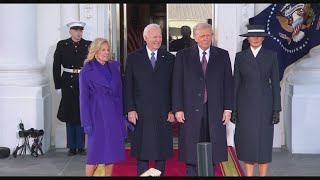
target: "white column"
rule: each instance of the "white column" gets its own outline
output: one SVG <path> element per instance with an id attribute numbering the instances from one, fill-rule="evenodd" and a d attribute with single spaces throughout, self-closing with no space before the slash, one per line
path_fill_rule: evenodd
<path id="1" fill-rule="evenodd" d="M 96 16 L 97 10 L 97 6 L 100 6 L 97 4 L 80 4 L 80 13 L 79 11 L 80 16 L 80 20 L 87 23 L 86 24 L 85 29 L 83 34 L 83 38 L 89 40 L 94 40 L 97 36 L 98 27 L 97 18 L 97 14 Z"/>
<path id="2" fill-rule="evenodd" d="M 61 17 L 60 15 L 61 21 L 61 39 L 66 39 L 70 37 L 69 30 L 68 26 L 67 28 L 66 25 L 68 23 L 74 21 L 78 21 L 80 20 L 79 9 L 79 4 L 61 4 Z"/>
<path id="3" fill-rule="evenodd" d="M 1 42 L 0 47 L 0 112 L 1 116 L 0 121 L 0 145 L 8 147 L 13 151 L 17 145 L 18 139 L 17 133 L 19 130 L 18 125 L 21 119 L 24 124 L 25 129 L 43 129 L 45 133 L 43 141 L 43 148 L 44 152 L 48 150 L 50 146 L 51 124 L 51 99 L 49 82 L 47 77 L 43 74 L 44 66 L 38 61 L 37 52 L 37 33 L 36 10 L 36 5 L 32 4 L 2 4 L 0 7 L 0 22 L 2 23 L 0 35 Z"/>
<path id="4" fill-rule="evenodd" d="M 85 30 L 83 34 L 83 37 L 88 40 L 93 40 L 98 37 L 107 38 L 109 41 L 110 33 L 111 29 L 109 29 L 110 25 L 110 21 L 112 18 L 110 9 L 111 5 L 109 4 L 80 4 L 80 20 L 87 23 Z"/>
<path id="5" fill-rule="evenodd" d="M 69 38 L 70 36 L 68 27 L 66 27 L 66 24 L 73 21 L 78 21 L 80 20 L 79 11 L 79 4 L 61 4 L 60 7 L 60 31 L 61 39 L 58 40 L 60 40 Z M 54 87 L 53 88 L 53 92 L 54 90 L 53 96 L 54 100 L 52 101 L 54 102 L 53 107 L 53 116 L 55 124 L 55 147 L 58 148 L 66 148 L 67 144 L 66 129 L 66 124 L 57 119 L 57 114 L 61 98 L 61 96 L 56 93 Z M 87 26 L 85 26 L 84 33 L 85 34 L 87 30 Z M 51 75 L 52 77 L 52 72 Z"/>
<path id="6" fill-rule="evenodd" d="M 254 4 L 215 4 L 215 22 L 214 26 L 215 32 L 214 31 L 215 37 L 216 45 L 221 48 L 228 50 L 230 57 L 232 68 L 233 69 L 234 62 L 235 58 L 235 54 L 241 50 L 242 41 L 243 39 L 239 35 L 246 32 L 246 27 L 249 18 L 254 16 Z M 227 126 L 227 140 L 228 146 L 234 146 L 234 133 L 235 125 L 230 122 Z M 234 12 L 236 13 L 229 13 Z"/>
<path id="7" fill-rule="evenodd" d="M 320 55 L 320 45 L 311 49 L 309 53 L 291 66 L 286 69 L 284 83 L 285 91 L 284 108 L 284 124 L 286 131 L 286 143 L 289 151 L 293 153 L 316 154 L 320 154 L 320 146 L 319 139 L 320 133 L 319 129 L 320 125 L 319 117 L 320 97 L 320 61 L 319 63 Z"/>

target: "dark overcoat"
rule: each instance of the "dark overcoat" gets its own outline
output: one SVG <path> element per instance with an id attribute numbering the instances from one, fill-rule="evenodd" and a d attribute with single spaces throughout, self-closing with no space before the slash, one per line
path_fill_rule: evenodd
<path id="1" fill-rule="evenodd" d="M 196 44 L 195 40 L 190 37 L 186 36 L 185 36 L 179 39 L 173 40 L 173 41 L 169 43 L 169 51 L 171 52 L 173 52 L 171 51 L 176 52 L 182 49 L 190 47 L 194 45 L 196 45 Z"/>
<path id="2" fill-rule="evenodd" d="M 226 127 L 223 123 L 222 119 L 224 110 L 232 110 L 232 74 L 230 58 L 227 51 L 213 46 L 210 47 L 210 56 L 207 67 L 206 77 L 204 77 L 200 60 L 198 45 L 177 52 L 174 66 L 173 85 L 173 112 L 183 111 L 185 116 L 185 122 L 179 126 L 179 157 L 181 161 L 190 164 L 197 164 L 197 145 L 200 135 L 200 130 L 203 105 L 203 97 L 205 85 L 205 80 L 207 85 L 208 105 L 208 118 L 210 138 L 212 145 L 212 155 L 214 164 L 228 160 L 227 153 Z"/>
<path id="3" fill-rule="evenodd" d="M 235 135 L 235 146 L 238 158 L 243 161 L 247 162 L 264 163 L 271 162 L 272 158 L 273 136 L 274 130 L 274 126 L 272 123 L 272 111 L 281 111 L 280 86 L 277 53 L 262 47 L 255 58 L 250 47 L 246 50 L 237 53 L 236 55 L 234 69 L 234 94 L 235 98 L 233 111 L 238 111 L 238 121 L 236 122 Z"/>
<path id="4" fill-rule="evenodd" d="M 71 38 L 68 39 L 62 40 L 57 43 L 56 49 L 54 54 L 53 69 L 53 77 L 55 89 L 61 89 L 62 95 L 57 115 L 58 119 L 63 122 L 80 123 L 79 97 L 79 74 L 75 73 L 61 72 L 61 66 L 71 69 L 80 69 L 83 67 L 83 63 L 88 53 L 88 49 L 92 41 L 86 41 L 88 40 L 81 39 L 78 47 L 75 47 Z"/>
<path id="5" fill-rule="evenodd" d="M 146 46 L 128 55 L 126 62 L 124 82 L 124 112 L 136 111 L 138 115 L 138 119 L 134 130 L 132 134 L 131 145 L 131 152 L 133 156 L 140 160 L 162 160 L 170 158 L 172 156 L 173 148 L 172 125 L 168 120 L 167 122 L 168 114 L 171 110 L 171 94 L 172 74 L 174 59 L 174 55 L 162 49 L 158 49 L 157 55 L 157 59 L 154 70 L 148 56 Z"/>

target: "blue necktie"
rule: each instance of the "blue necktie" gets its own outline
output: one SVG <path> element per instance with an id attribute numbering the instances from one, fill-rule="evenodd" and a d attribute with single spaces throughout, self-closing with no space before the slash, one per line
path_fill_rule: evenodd
<path id="1" fill-rule="evenodd" d="M 153 52 L 152 51 L 150 60 L 154 69 L 155 66 L 156 58 L 155 57 L 155 53 Z"/>

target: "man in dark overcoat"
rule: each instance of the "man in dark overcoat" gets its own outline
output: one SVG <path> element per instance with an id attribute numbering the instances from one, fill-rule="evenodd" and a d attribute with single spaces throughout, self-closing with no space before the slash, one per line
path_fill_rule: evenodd
<path id="1" fill-rule="evenodd" d="M 226 124 L 230 121 L 232 104 L 232 73 L 229 53 L 225 50 L 211 45 L 213 32 L 211 24 L 203 23 L 199 23 L 193 28 L 194 35 L 197 45 L 182 50 L 177 52 L 174 66 L 173 85 L 173 107 L 172 109 L 175 113 L 176 120 L 180 122 L 179 143 L 179 156 L 180 160 L 186 163 L 186 172 L 187 176 L 198 176 L 197 163 L 197 143 L 204 142 L 210 142 L 212 146 L 212 158 L 213 166 L 221 162 L 228 160 L 227 153 Z"/>
<path id="2" fill-rule="evenodd" d="M 149 169 L 149 160 L 155 160 L 155 168 L 161 171 L 161 176 L 164 175 L 166 159 L 172 157 L 173 149 L 172 122 L 174 122 L 174 116 L 171 112 L 171 97 L 172 77 L 173 65 L 175 56 L 165 50 L 159 49 L 162 41 L 161 29 L 159 25 L 155 24 L 148 24 L 143 31 L 143 37 L 147 45 L 129 54 L 126 60 L 124 83 L 124 111 L 127 115 L 130 122 L 134 124 L 135 128 L 132 134 L 131 145 L 131 153 L 137 160 L 137 174 L 140 175 Z"/>
<path id="3" fill-rule="evenodd" d="M 268 164 L 272 161 L 272 153 L 274 129 L 274 124 L 279 123 L 279 113 L 281 110 L 280 85 L 277 53 L 271 50 L 264 48 L 262 44 L 264 38 L 269 36 L 269 34 L 265 32 L 265 27 L 262 25 L 248 25 L 248 33 L 239 36 L 247 37 L 250 47 L 236 54 L 234 69 L 234 105 L 232 115 L 232 122 L 236 124 L 235 131 L 235 147 L 238 159 L 244 161 L 246 174 L 248 176 L 254 176 L 254 163 L 258 163 L 260 176 L 266 176 Z"/>
<path id="4" fill-rule="evenodd" d="M 87 41 L 82 38 L 83 30 L 85 23 L 76 21 L 77 22 L 71 22 L 66 25 L 70 28 L 69 32 L 71 36 L 70 38 L 64 40 L 60 40 L 57 44 L 56 49 L 54 54 L 53 69 L 53 76 L 55 88 L 58 94 L 62 95 L 57 115 L 57 118 L 62 122 L 66 122 L 67 136 L 67 148 L 69 148 L 68 155 L 71 156 L 76 154 L 78 149 L 78 153 L 83 155 L 87 154 L 84 148 L 85 144 L 84 140 L 85 138 L 84 130 L 81 126 L 80 116 L 79 95 L 79 73 L 83 67 L 83 63 L 88 53 L 88 49 L 92 41 Z M 61 74 L 61 67 L 63 71 Z"/>
<path id="5" fill-rule="evenodd" d="M 188 26 L 183 26 L 180 28 L 180 32 L 182 36 L 182 38 L 174 40 L 169 43 L 169 51 L 172 52 L 176 52 L 182 49 L 187 48 L 196 44 L 195 40 L 191 38 L 191 28 Z"/>

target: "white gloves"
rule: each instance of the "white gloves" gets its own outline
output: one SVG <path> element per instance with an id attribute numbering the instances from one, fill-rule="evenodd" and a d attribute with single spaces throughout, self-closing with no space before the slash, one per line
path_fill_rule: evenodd
<path id="1" fill-rule="evenodd" d="M 56 90 L 58 95 L 62 95 L 61 89 L 58 89 Z"/>

